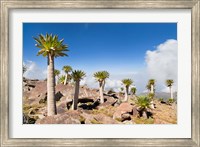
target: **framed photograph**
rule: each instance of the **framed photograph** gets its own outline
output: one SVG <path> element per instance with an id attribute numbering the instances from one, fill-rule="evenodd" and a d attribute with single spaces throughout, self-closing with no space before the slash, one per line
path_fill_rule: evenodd
<path id="1" fill-rule="evenodd" d="M 199 76 L 200 51 L 199 38 L 200 2 L 191 0 L 181 1 L 172 1 L 168 0 L 158 1 L 67 1 L 17 1 L 1 0 L 1 48 L 0 52 L 1 102 L 1 146 L 200 146 L 199 125 L 199 95 L 200 84 Z"/>

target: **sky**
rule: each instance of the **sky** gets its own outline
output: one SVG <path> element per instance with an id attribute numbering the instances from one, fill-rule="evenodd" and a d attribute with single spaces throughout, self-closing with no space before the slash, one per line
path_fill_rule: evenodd
<path id="1" fill-rule="evenodd" d="M 156 87 L 157 91 L 169 91 L 165 85 L 165 81 L 167 78 L 171 78 L 175 80 L 174 89 L 175 91 L 177 88 L 177 35 L 177 23 L 23 23 L 23 62 L 28 68 L 27 72 L 23 76 L 33 79 L 45 79 L 47 72 L 47 59 L 42 56 L 36 56 L 39 49 L 35 47 L 36 42 L 32 37 L 38 37 L 39 34 L 43 34 L 50 33 L 58 35 L 60 40 L 64 38 L 64 43 L 68 45 L 69 52 L 67 52 L 68 57 L 59 57 L 55 59 L 55 68 L 61 70 L 64 65 L 70 65 L 74 69 L 79 69 L 84 71 L 87 76 L 81 81 L 81 85 L 86 84 L 92 88 L 98 88 L 98 84 L 92 76 L 94 72 L 104 70 L 108 71 L 110 73 L 110 77 L 106 82 L 106 88 L 107 90 L 111 88 L 117 91 L 123 86 L 121 80 L 125 78 L 131 78 L 134 82 L 132 86 L 136 87 L 138 92 L 145 92 L 148 79 L 153 78 L 156 80 Z"/>

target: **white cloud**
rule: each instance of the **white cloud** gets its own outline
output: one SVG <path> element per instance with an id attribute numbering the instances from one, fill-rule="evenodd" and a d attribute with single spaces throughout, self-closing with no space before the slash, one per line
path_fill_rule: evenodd
<path id="1" fill-rule="evenodd" d="M 39 67 L 35 62 L 31 61 L 27 61 L 23 63 L 27 68 L 27 70 L 24 74 L 24 77 L 31 79 L 45 79 L 47 76 L 47 70 L 44 70 Z"/>
<path id="2" fill-rule="evenodd" d="M 148 50 L 146 53 L 146 57 L 145 58 L 146 60 L 148 77 L 156 79 L 156 80 L 158 84 L 157 86 L 160 91 L 167 91 L 165 84 L 165 80 L 168 79 L 173 79 L 175 83 L 174 84 L 174 90 L 178 89 L 177 88 L 177 69 L 178 71 L 177 64 L 178 64 L 177 57 L 177 51 L 178 45 L 176 40 L 170 39 L 156 47 L 156 50 L 152 51 Z"/>
<path id="3" fill-rule="evenodd" d="M 106 82 L 105 89 L 108 90 L 112 89 L 117 92 L 119 91 L 122 86 L 123 88 L 122 82 L 120 80 L 112 79 L 107 79 Z"/>

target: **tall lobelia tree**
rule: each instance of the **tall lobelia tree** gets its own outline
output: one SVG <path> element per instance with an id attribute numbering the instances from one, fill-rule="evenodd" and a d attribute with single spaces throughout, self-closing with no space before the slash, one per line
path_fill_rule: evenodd
<path id="1" fill-rule="evenodd" d="M 60 71 L 56 69 L 55 68 L 54 73 L 56 82 L 56 86 L 58 84 L 60 76 L 58 75 L 60 75 Z"/>
<path id="2" fill-rule="evenodd" d="M 130 85 L 134 82 L 130 79 L 123 79 L 122 82 L 124 84 L 125 88 L 125 96 L 124 101 L 127 102 L 128 101 L 128 97 L 129 89 Z"/>
<path id="3" fill-rule="evenodd" d="M 153 98 L 154 100 L 155 90 L 155 79 L 150 79 L 148 82 L 148 86 L 146 87 L 150 88 L 150 91 L 149 96 L 151 100 L 150 105 L 150 106 L 153 110 L 155 108 L 154 105 Z"/>
<path id="4" fill-rule="evenodd" d="M 79 94 L 80 80 L 82 80 L 86 75 L 83 71 L 79 70 L 75 70 L 73 71 L 72 72 L 72 79 L 74 80 L 75 84 L 75 89 L 73 102 L 72 106 L 72 110 L 76 110 L 77 108 Z"/>
<path id="5" fill-rule="evenodd" d="M 36 44 L 35 46 L 40 49 L 37 55 L 43 55 L 43 57 L 47 57 L 47 96 L 47 115 L 50 116 L 55 115 L 57 114 L 55 96 L 55 85 L 54 66 L 54 58 L 57 57 L 61 57 L 66 56 L 68 55 L 63 52 L 70 50 L 66 49 L 69 47 L 67 45 L 63 43 L 64 39 L 60 40 L 59 40 L 57 35 L 48 34 L 48 32 L 45 36 L 41 34 L 36 38 L 37 37 L 33 37 L 36 42 Z"/>
<path id="6" fill-rule="evenodd" d="M 151 88 L 150 89 L 150 93 L 154 94 L 155 88 L 155 79 L 150 79 L 148 82 L 148 86 L 149 84 Z"/>
<path id="7" fill-rule="evenodd" d="M 65 86 L 67 84 L 69 77 L 69 72 L 73 71 L 72 70 L 72 67 L 70 66 L 63 66 L 63 70 L 66 74 L 64 84 Z"/>
<path id="8" fill-rule="evenodd" d="M 137 90 L 136 87 L 132 87 L 131 90 L 132 95 L 135 96 L 136 90 Z"/>
<path id="9" fill-rule="evenodd" d="M 166 86 L 169 87 L 170 91 L 170 93 L 171 97 L 169 98 L 173 99 L 172 84 L 173 86 L 174 81 L 171 79 L 167 79 L 166 82 Z"/>
<path id="10" fill-rule="evenodd" d="M 100 98 L 100 103 L 104 103 L 103 90 L 104 92 L 105 82 L 105 81 L 108 77 L 109 79 L 109 73 L 106 71 L 99 71 L 95 73 L 93 74 L 95 75 L 93 75 L 98 82 L 99 82 L 99 86 Z"/>

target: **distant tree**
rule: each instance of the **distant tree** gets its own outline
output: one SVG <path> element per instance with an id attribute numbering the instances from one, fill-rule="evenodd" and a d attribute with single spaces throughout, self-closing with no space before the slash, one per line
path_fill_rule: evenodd
<path id="1" fill-rule="evenodd" d="M 150 93 L 154 93 L 155 89 L 155 79 L 150 79 L 148 83 L 148 86 L 149 84 L 151 88 L 150 89 Z"/>
<path id="2" fill-rule="evenodd" d="M 64 84 L 65 79 L 65 75 L 61 75 L 63 76 L 60 76 L 59 81 L 59 83 Z"/>
<path id="3" fill-rule="evenodd" d="M 155 79 L 151 79 L 149 80 L 147 85 L 149 85 L 146 87 L 150 88 L 150 93 L 148 95 L 151 100 L 151 106 L 150 106 L 153 110 L 155 108 L 154 105 L 154 101 L 153 101 L 155 94 Z"/>
<path id="4" fill-rule="evenodd" d="M 122 82 L 124 84 L 125 88 L 125 96 L 124 101 L 128 101 L 128 100 L 129 86 L 134 82 L 130 79 L 123 79 Z"/>
<path id="5" fill-rule="evenodd" d="M 61 57 L 66 56 L 68 55 L 63 52 L 69 51 L 67 45 L 63 43 L 64 39 L 60 40 L 58 40 L 58 36 L 56 35 L 48 34 L 48 32 L 45 36 L 41 34 L 37 37 L 39 38 L 34 37 L 34 39 L 36 42 L 36 47 L 40 49 L 37 55 L 43 55 L 43 57 L 47 57 L 48 62 L 47 73 L 47 115 L 49 116 L 54 115 L 58 112 L 56 110 L 55 93 L 55 85 L 54 66 L 54 58 L 57 57 Z"/>
<path id="6" fill-rule="evenodd" d="M 167 79 L 166 82 L 166 86 L 169 87 L 170 91 L 170 93 L 171 97 L 169 98 L 173 99 L 172 84 L 173 86 L 174 81 L 171 79 Z"/>
<path id="7" fill-rule="evenodd" d="M 136 87 L 132 87 L 131 90 L 132 95 L 134 95 L 134 97 L 137 90 Z"/>
<path id="8" fill-rule="evenodd" d="M 73 102 L 72 107 L 73 110 L 76 110 L 77 108 L 79 94 L 80 80 L 81 80 L 86 76 L 85 72 L 84 72 L 80 70 L 76 70 L 72 71 L 72 79 L 74 80 L 75 84 L 75 90 Z"/>
<path id="9" fill-rule="evenodd" d="M 63 70 L 66 74 L 65 78 L 64 85 L 66 85 L 69 79 L 68 76 L 70 71 L 71 72 L 72 71 L 72 67 L 70 66 L 63 66 Z"/>
<path id="10" fill-rule="evenodd" d="M 56 86 L 58 84 L 59 80 L 60 71 L 56 69 L 55 68 L 54 73 L 56 81 Z"/>
<path id="11" fill-rule="evenodd" d="M 106 71 L 99 71 L 93 74 L 95 75 L 93 75 L 95 78 L 99 83 L 99 87 L 100 97 L 100 103 L 104 103 L 103 92 L 105 84 L 105 81 L 108 77 L 109 79 L 109 73 Z"/>

